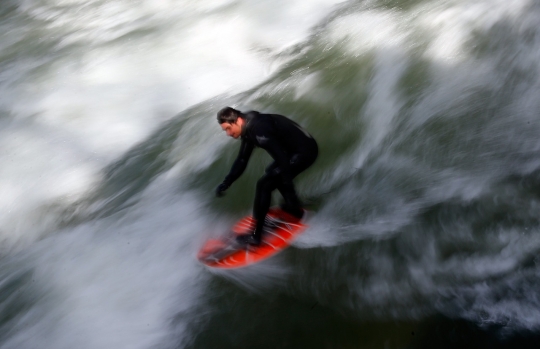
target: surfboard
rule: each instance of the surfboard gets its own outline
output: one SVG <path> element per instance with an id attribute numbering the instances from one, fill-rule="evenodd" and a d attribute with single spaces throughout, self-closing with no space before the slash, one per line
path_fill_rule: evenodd
<path id="1" fill-rule="evenodd" d="M 306 224 L 297 218 L 285 212 L 278 207 L 272 207 L 269 211 L 266 217 L 265 231 L 262 236 L 261 244 L 259 246 L 243 245 L 236 242 L 236 236 L 245 234 L 253 230 L 255 221 L 252 216 L 247 216 L 239 220 L 232 228 L 230 233 L 220 238 L 215 238 L 207 240 L 199 251 L 197 257 L 200 262 L 207 266 L 215 268 L 226 269 L 241 268 L 264 260 L 276 254 L 289 246 L 293 240 L 307 228 Z"/>

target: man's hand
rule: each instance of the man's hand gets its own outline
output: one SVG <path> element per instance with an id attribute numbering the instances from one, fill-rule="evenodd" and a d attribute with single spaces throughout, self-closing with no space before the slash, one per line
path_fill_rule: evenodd
<path id="1" fill-rule="evenodd" d="M 216 188 L 215 192 L 217 197 L 221 197 L 223 196 L 225 191 L 227 190 L 229 186 L 227 184 L 223 183 L 222 183 Z"/>

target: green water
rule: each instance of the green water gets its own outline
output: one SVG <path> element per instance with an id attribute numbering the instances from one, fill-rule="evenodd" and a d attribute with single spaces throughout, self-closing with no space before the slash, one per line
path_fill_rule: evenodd
<path id="1" fill-rule="evenodd" d="M 532 348 L 538 341 L 538 275 L 540 184 L 540 119 L 538 58 L 540 9 L 534 1 L 350 1 L 328 4 L 323 14 L 314 14 L 320 5 L 278 3 L 232 1 L 223 3 L 98 1 L 92 3 L 51 1 L 9 1 L 1 8 L 0 97 L 1 194 L 0 349 L 15 348 L 95 348 Z M 239 143 L 225 137 L 214 117 L 223 106 L 286 115 L 306 128 L 318 142 L 320 154 L 314 165 L 295 179 L 296 188 L 311 214 L 309 229 L 287 250 L 268 261 L 245 269 L 221 273 L 203 268 L 194 258 L 202 242 L 251 210 L 255 185 L 272 159 L 260 149 L 255 152 L 244 175 L 218 200 L 213 191 L 227 174 L 237 154 Z M 277 40 L 296 30 L 302 18 L 314 21 L 293 43 Z"/>

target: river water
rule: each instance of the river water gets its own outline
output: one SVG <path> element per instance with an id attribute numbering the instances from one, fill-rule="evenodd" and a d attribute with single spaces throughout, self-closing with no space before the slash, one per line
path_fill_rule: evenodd
<path id="1" fill-rule="evenodd" d="M 368 0 L 364 1 L 240 0 L 3 0 L 0 10 L 0 339 L 1 349 L 272 348 L 511 348 L 531 346 L 540 338 L 540 218 L 540 5 L 535 0 Z M 309 228 L 289 249 L 265 262 L 239 271 L 215 272 L 200 265 L 194 258 L 202 242 L 250 211 L 256 182 L 270 158 L 257 150 L 246 171 L 221 200 L 212 192 L 229 170 L 240 144 L 225 136 L 214 118 L 217 111 L 227 105 L 240 109 L 285 114 L 307 128 L 319 142 L 320 155 L 315 165 L 296 179 L 296 187 L 310 211 Z"/>

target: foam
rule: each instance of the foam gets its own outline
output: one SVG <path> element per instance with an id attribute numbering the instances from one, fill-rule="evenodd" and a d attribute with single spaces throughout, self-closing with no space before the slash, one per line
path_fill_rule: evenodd
<path id="1" fill-rule="evenodd" d="M 187 311 L 197 305 L 197 299 L 205 282 L 206 274 L 202 273 L 193 255 L 196 240 L 189 239 L 191 232 L 201 230 L 206 224 L 195 213 L 200 209 L 196 198 L 188 194 L 174 203 L 162 194 L 159 203 L 153 200 L 152 205 L 139 206 L 121 222 L 106 220 L 86 224 L 36 243 L 19 257 L 19 264 L 23 263 L 33 270 L 32 283 L 40 299 L 30 313 L 15 318 L 17 328 L 22 330 L 3 343 L 2 348 L 69 348 L 74 346 L 82 348 L 147 348 L 165 340 L 170 330 L 169 321 L 179 312 Z M 182 327 L 176 327 L 177 335 L 182 338 Z M 43 312 L 43 317 L 32 317 Z"/>
<path id="2" fill-rule="evenodd" d="M 13 63 L 13 68 L 2 73 L 10 85 L 0 86 L 3 98 L 0 103 L 16 122 L 27 122 L 32 129 L 32 137 L 26 137 L 24 126 L 16 130 L 11 127 L 12 138 L 25 137 L 26 142 L 18 145 L 26 155 L 3 159 L 10 170 L 5 172 L 3 206 L 12 208 L 9 214 L 0 219 L 2 240 L 16 244 L 24 235 L 38 237 L 53 226 L 45 225 L 33 232 L 29 226 L 35 225 L 43 216 L 28 215 L 53 201 L 65 205 L 76 202 L 92 184 L 100 180 L 99 170 L 149 135 L 156 127 L 182 110 L 220 94 L 235 94 L 250 87 L 266 78 L 272 54 L 308 35 L 310 26 L 326 14 L 336 1 L 319 1 L 312 3 L 293 2 L 281 7 L 271 2 L 225 1 L 210 2 L 176 1 L 127 1 L 121 0 L 97 2 L 56 0 L 39 2 L 23 1 L 18 8 L 18 15 L 30 21 L 25 33 L 42 35 L 39 40 L 45 44 L 39 59 L 31 56 Z M 32 38 L 16 35 L 17 30 L 11 30 L 8 42 L 31 46 L 37 44 Z M 54 181 L 41 182 L 47 190 L 28 189 L 38 176 Z M 38 168 L 33 166 L 40 159 L 53 159 L 54 163 Z M 8 24 L 16 29 L 16 16 Z M 16 197 L 26 197 L 24 201 L 15 204 Z M 70 200 L 61 200 L 62 196 L 69 196 Z M 10 182 L 16 180 L 18 184 L 11 186 Z"/>
<path id="3" fill-rule="evenodd" d="M 32 281 L 18 286 L 33 292 L 27 312 L 21 311 L 9 322 L 13 329 L 1 348 L 146 348 L 162 344 L 166 346 L 188 339 L 187 326 L 197 319 L 179 320 L 173 334 L 171 320 L 198 305 L 209 276 L 196 261 L 194 255 L 204 231 L 211 230 L 209 214 L 200 208 L 202 200 L 197 194 L 176 192 L 178 178 L 184 173 L 208 166 L 218 154 L 217 149 L 226 139 L 200 146 L 199 152 L 182 153 L 184 146 L 194 146 L 189 137 L 205 131 L 205 137 L 215 137 L 219 132 L 213 113 L 206 122 L 189 124 L 182 131 L 169 157 L 173 170 L 153 180 L 134 207 L 107 218 L 59 229 L 66 208 L 74 208 L 101 180 L 101 170 L 181 110 L 221 94 L 236 94 L 264 80 L 273 54 L 309 34 L 309 27 L 325 15 L 336 1 L 283 2 L 283 8 L 272 2 L 229 1 L 205 2 L 182 1 L 111 1 L 21 1 L 18 15 L 28 22 L 12 20 L 13 34 L 24 23 L 30 34 L 43 33 L 39 46 L 30 36 L 17 43 L 40 51 L 39 60 L 29 52 L 3 75 L 10 85 L 0 85 L 2 110 L 6 111 L 0 146 L 14 151 L 0 155 L 1 231 L 4 263 L 16 258 L 20 266 L 32 271 Z M 249 277 L 239 277 L 238 282 L 255 290 L 267 287 L 282 279 L 283 268 L 269 266 L 266 271 L 268 281 L 249 283 Z M 211 124 L 216 130 L 198 129 Z"/>

